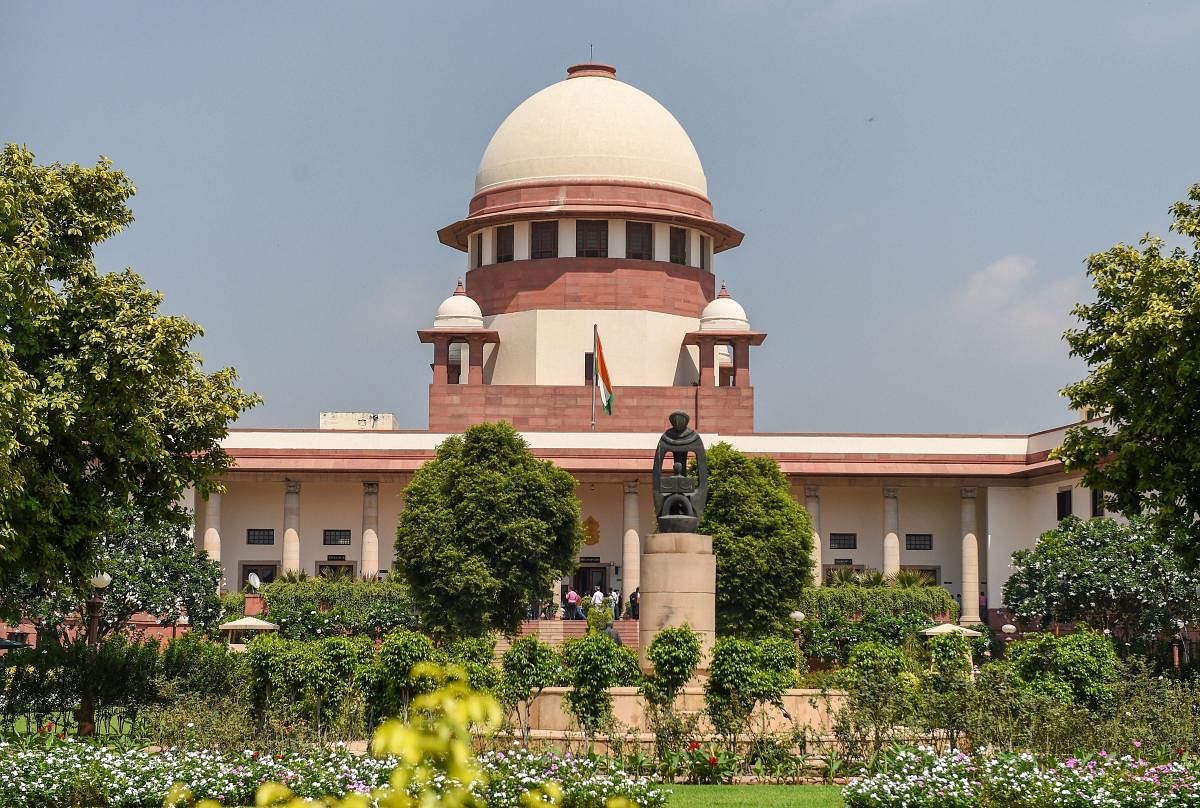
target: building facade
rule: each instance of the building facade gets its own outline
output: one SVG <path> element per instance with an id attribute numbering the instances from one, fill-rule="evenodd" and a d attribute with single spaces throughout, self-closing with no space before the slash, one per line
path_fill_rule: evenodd
<path id="1" fill-rule="evenodd" d="M 793 494 L 813 515 L 817 578 L 835 568 L 920 570 L 960 600 L 963 623 L 999 617 L 1011 552 L 1031 544 L 1065 514 L 1095 515 L 1095 499 L 1049 457 L 1066 427 L 1032 435 L 779 434 L 755 432 L 750 355 L 766 338 L 713 272 L 720 253 L 738 247 L 744 234 L 715 216 L 700 158 L 680 123 L 650 96 L 619 80 L 610 65 L 586 64 L 569 67 L 567 78 L 529 97 L 500 125 L 483 155 L 466 217 L 437 231 L 440 241 L 464 254 L 464 277 L 417 337 L 432 348 L 428 423 L 423 430 L 397 430 L 393 416 L 375 413 L 322 413 L 318 430 L 233 430 L 224 444 L 237 465 L 223 477 L 226 492 L 194 503 L 198 542 L 226 568 L 225 587 L 237 589 L 251 571 L 268 580 L 286 569 L 374 576 L 393 566 L 393 538 L 405 484 L 445 437 L 484 420 L 508 420 L 523 432 L 535 454 L 565 468 L 577 478 L 587 534 L 573 585 L 631 590 L 638 586 L 642 537 L 654 524 L 649 481 L 655 446 L 671 410 L 685 409 L 709 446 L 722 439 L 741 451 L 775 457 L 791 481 Z M 616 384 L 613 415 L 593 417 L 594 325 Z"/>

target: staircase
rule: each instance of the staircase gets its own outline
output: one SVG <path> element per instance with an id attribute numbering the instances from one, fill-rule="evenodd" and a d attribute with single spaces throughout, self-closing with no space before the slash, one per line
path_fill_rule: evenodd
<path id="1" fill-rule="evenodd" d="M 517 637 L 536 635 L 543 641 L 555 647 L 561 647 L 564 641 L 584 636 L 587 631 L 587 622 L 582 620 L 528 620 L 521 623 Z M 623 620 L 615 621 L 614 626 L 624 646 L 637 652 L 639 648 L 639 622 L 635 620 Z M 497 641 L 496 654 L 499 658 L 511 645 L 509 638 L 502 637 Z"/>

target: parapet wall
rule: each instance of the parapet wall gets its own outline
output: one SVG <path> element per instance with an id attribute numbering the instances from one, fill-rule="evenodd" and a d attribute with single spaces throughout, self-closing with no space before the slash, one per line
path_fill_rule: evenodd
<path id="1" fill-rule="evenodd" d="M 766 721 L 766 732 L 789 733 L 795 727 L 803 727 L 822 736 L 832 733 L 833 717 L 845 702 L 845 694 L 839 691 L 823 691 L 812 689 L 790 689 L 784 692 L 783 705 L 787 715 L 770 705 L 761 712 Z M 561 733 L 579 730 L 574 717 L 566 710 L 565 701 L 569 688 L 547 688 L 534 700 L 531 711 L 531 724 L 533 729 L 545 732 Z M 633 732 L 648 732 L 649 728 L 645 715 L 645 702 L 636 688 L 628 687 L 608 688 L 613 698 L 615 720 Z M 706 736 L 714 731 L 704 715 L 704 689 L 699 687 L 687 687 L 676 703 L 677 709 L 685 713 L 701 715 L 699 731 Z M 761 724 L 755 720 L 754 727 L 761 728 Z"/>
<path id="2" fill-rule="evenodd" d="M 460 432 L 469 426 L 486 421 L 506 420 L 521 432 L 591 432 L 591 386 L 488 385 L 429 385 L 429 430 L 433 432 Z M 616 387 L 612 416 L 605 414 L 597 399 L 596 432 L 662 432 L 669 412 L 683 410 L 691 415 L 690 426 L 698 431 L 731 434 L 748 434 L 754 431 L 754 387 L 718 387 L 668 386 L 664 387 Z"/>

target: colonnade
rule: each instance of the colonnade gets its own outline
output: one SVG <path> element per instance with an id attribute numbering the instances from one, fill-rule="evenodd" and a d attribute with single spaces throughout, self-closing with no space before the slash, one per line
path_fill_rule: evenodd
<path id="1" fill-rule="evenodd" d="M 359 574 L 366 577 L 374 577 L 379 569 L 379 483 L 375 481 L 362 481 L 362 509 L 361 552 L 359 560 Z M 283 538 L 280 560 L 280 573 L 300 571 L 301 533 L 300 529 L 301 483 L 295 480 L 283 480 Z M 215 492 L 209 494 L 204 506 L 204 522 L 203 547 L 209 557 L 220 564 L 222 551 L 221 512 L 222 494 Z"/>
<path id="2" fill-rule="evenodd" d="M 978 594 L 980 589 L 976 488 L 963 486 L 960 490 L 961 562 L 960 578 L 962 597 L 960 623 L 967 624 L 981 622 Z M 623 482 L 621 565 L 621 588 L 626 595 L 639 587 L 642 545 L 641 508 L 641 491 L 637 479 Z M 373 576 L 379 568 L 379 482 L 362 481 L 360 574 Z M 281 572 L 300 570 L 300 526 L 301 482 L 286 479 L 283 483 L 283 538 L 280 566 Z M 886 485 L 882 490 L 883 526 L 881 568 L 885 575 L 893 575 L 900 571 L 900 489 Z M 804 489 L 804 504 L 811 517 L 813 534 L 813 584 L 821 585 L 822 579 L 823 542 L 822 538 L 820 485 L 807 485 Z M 211 559 L 221 562 L 221 493 L 209 494 L 204 507 L 203 547 Z"/>
<path id="3" fill-rule="evenodd" d="M 960 494 L 961 568 L 960 574 L 961 604 L 960 624 L 967 625 L 982 622 L 979 605 L 980 584 L 977 522 L 976 487 L 961 487 Z M 900 488 L 886 485 L 882 490 L 883 527 L 881 563 L 880 568 L 885 576 L 893 576 L 901 570 L 900 531 Z M 813 532 L 814 584 L 821 585 L 823 578 L 822 564 L 823 546 L 821 526 L 820 487 L 815 485 L 805 486 L 805 505 L 811 517 Z"/>

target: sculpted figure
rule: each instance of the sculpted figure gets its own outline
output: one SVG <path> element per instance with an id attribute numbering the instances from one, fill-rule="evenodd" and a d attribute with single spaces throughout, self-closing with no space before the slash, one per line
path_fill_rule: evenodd
<path id="1" fill-rule="evenodd" d="M 671 532 L 694 533 L 703 515 L 707 497 L 707 469 L 704 445 L 698 433 L 688 427 L 690 417 L 684 411 L 676 411 L 669 416 L 671 426 L 661 437 L 657 447 L 652 475 L 652 487 L 659 531 L 665 533 Z M 698 482 L 686 475 L 689 454 L 695 454 L 698 471 Z M 664 477 L 663 463 L 669 453 L 672 460 L 672 473 Z"/>

